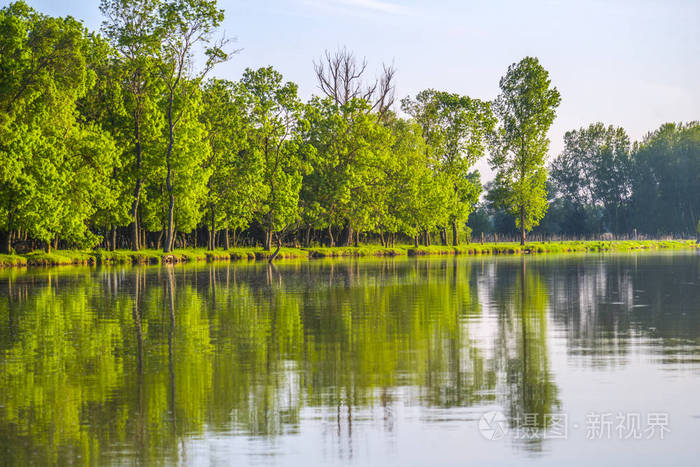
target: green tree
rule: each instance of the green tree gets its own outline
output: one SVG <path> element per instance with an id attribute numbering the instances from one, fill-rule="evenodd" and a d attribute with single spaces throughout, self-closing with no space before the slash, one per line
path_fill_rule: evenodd
<path id="1" fill-rule="evenodd" d="M 685 124 L 667 123 L 645 137 L 643 141 L 635 146 L 632 156 L 632 196 L 630 202 L 630 215 L 632 225 L 640 230 L 656 235 L 672 233 L 691 234 L 695 228 L 700 215 L 700 122 L 690 122 Z"/>
<path id="2" fill-rule="evenodd" d="M 186 152 L 175 152 L 178 135 L 177 128 L 183 116 L 191 105 L 193 95 L 197 93 L 201 82 L 214 66 L 226 60 L 228 55 L 222 50 L 223 42 L 212 43 L 212 33 L 223 21 L 223 10 L 218 9 L 216 0 L 174 0 L 160 5 L 160 19 L 159 30 L 163 34 L 159 54 L 159 71 L 165 90 L 167 140 L 165 154 L 166 175 L 165 186 L 168 196 L 167 235 L 164 247 L 165 252 L 171 251 L 174 246 L 175 234 L 175 194 L 178 181 L 177 174 L 174 170 L 178 158 L 183 159 L 191 156 Z M 201 70 L 194 72 L 195 63 L 194 53 L 199 46 L 205 49 L 206 60 Z"/>
<path id="3" fill-rule="evenodd" d="M 510 66 L 506 75 L 502 77 L 499 84 L 501 92 L 494 104 L 495 112 L 499 119 L 499 125 L 492 139 L 492 153 L 490 161 L 492 167 L 496 172 L 496 183 L 500 188 L 500 204 L 509 210 L 516 218 L 516 225 L 521 233 L 521 244 L 525 245 L 526 233 L 538 224 L 547 211 L 546 173 L 545 164 L 549 143 L 547 133 L 556 115 L 556 109 L 560 103 L 560 95 L 556 87 L 552 87 L 548 72 L 541 66 L 537 58 L 527 57 L 517 63 Z"/>
<path id="4" fill-rule="evenodd" d="M 247 228 L 255 212 L 260 209 L 260 204 L 267 194 L 268 187 L 263 183 L 263 162 L 258 151 L 249 151 L 248 142 L 249 121 L 245 111 L 245 92 L 240 84 L 230 82 L 225 80 L 212 79 L 204 87 L 201 119 L 206 128 L 207 137 L 211 150 L 209 159 L 204 163 L 210 170 L 207 185 L 207 220 L 209 227 L 208 249 L 214 249 L 217 229 L 225 228 L 226 247 L 229 247 L 228 229 L 237 230 Z"/>
<path id="5" fill-rule="evenodd" d="M 86 56 L 89 52 L 90 42 L 85 28 L 73 18 L 54 18 L 37 13 L 22 2 L 16 2 L 0 10 L 0 193 L 0 251 L 11 252 L 11 232 L 21 229 L 50 247 L 60 235 L 79 246 L 92 246 L 98 240 L 88 229 L 86 222 L 94 214 L 97 204 L 108 201 L 106 174 L 110 174 L 115 155 L 113 141 L 98 126 L 77 120 L 77 102 L 95 82 L 95 74 L 86 66 Z"/>
<path id="6" fill-rule="evenodd" d="M 619 232 L 625 227 L 620 219 L 631 193 L 631 159 L 629 138 L 623 128 L 610 126 L 606 127 L 601 123 L 596 123 L 580 129 L 567 132 L 564 137 L 565 150 L 552 162 L 551 177 L 556 193 L 570 203 L 576 211 L 583 212 L 589 211 L 593 208 L 602 208 L 605 216 L 600 220 L 607 222 L 607 229 L 614 232 Z"/>
<path id="7" fill-rule="evenodd" d="M 102 28 L 116 55 L 123 89 L 124 108 L 129 117 L 122 123 L 128 130 L 130 150 L 124 148 L 125 152 L 131 152 L 131 157 L 124 157 L 127 177 L 125 184 L 133 186 L 130 205 L 131 227 L 131 245 L 133 250 L 141 249 L 139 230 L 139 208 L 142 198 L 145 180 L 147 176 L 144 172 L 145 158 L 144 150 L 148 147 L 148 140 L 155 138 L 158 132 L 157 124 L 153 114 L 159 110 L 153 101 L 157 94 L 155 70 L 158 48 L 163 30 L 159 28 L 159 0 L 101 0 L 100 9 L 105 18 Z"/>
<path id="8" fill-rule="evenodd" d="M 303 105 L 297 95 L 297 85 L 291 82 L 283 83 L 283 76 L 271 67 L 256 70 L 246 69 L 240 83 L 245 93 L 246 112 L 250 123 L 248 139 L 249 149 L 263 162 L 263 178 L 267 193 L 257 217 L 258 221 L 266 232 L 265 249 L 270 250 L 273 239 L 273 235 L 277 235 L 277 245 L 280 246 L 284 236 L 298 222 L 300 214 L 299 196 L 303 174 L 310 168 L 303 161 L 309 159 L 303 154 L 312 149 L 301 140 L 301 133 L 307 122 L 303 120 Z"/>
<path id="9" fill-rule="evenodd" d="M 115 249 L 117 242 L 117 227 L 128 225 L 131 219 L 130 210 L 133 199 L 133 191 L 132 182 L 128 168 L 128 163 L 133 156 L 131 137 L 132 133 L 130 118 L 124 98 L 124 79 L 123 70 L 112 47 L 102 36 L 90 33 L 89 38 L 89 47 L 86 55 L 88 72 L 94 80 L 94 85 L 90 86 L 85 95 L 78 102 L 78 110 L 83 120 L 99 127 L 112 138 L 115 145 L 115 153 L 111 163 L 112 171 L 105 180 L 105 190 L 106 198 L 102 199 L 96 211 L 89 222 L 93 229 L 101 230 L 107 235 L 109 249 Z"/>
<path id="10" fill-rule="evenodd" d="M 414 101 L 408 97 L 402 101 L 402 109 L 412 116 L 421 127 L 436 170 L 445 174 L 454 192 L 451 202 L 442 208 L 448 211 L 448 221 L 452 228 L 452 243 L 456 246 L 459 242 L 458 226 L 465 224 L 477 201 L 481 192 L 481 183 L 477 173 L 472 172 L 472 167 L 485 153 L 487 137 L 494 129 L 495 122 L 490 103 L 455 94 L 430 89 L 419 92 Z M 444 224 L 440 226 L 443 244 L 447 244 L 447 235 Z"/>
<path id="11" fill-rule="evenodd" d="M 339 244 L 347 245 L 357 240 L 357 233 L 362 230 L 374 230 L 383 210 L 387 193 L 384 189 L 385 169 L 390 160 L 391 134 L 388 128 L 379 121 L 376 115 L 369 112 L 369 105 L 362 99 L 352 99 L 340 106 L 333 99 L 314 99 L 307 109 L 311 126 L 304 139 L 315 148 L 312 172 L 304 179 L 304 199 L 314 201 L 305 203 L 313 206 L 314 223 L 317 228 L 328 228 L 330 245 L 336 243 L 332 230 L 334 226 L 341 226 L 345 238 L 339 238 Z"/>
<path id="12" fill-rule="evenodd" d="M 394 139 L 391 149 L 392 157 L 387 161 L 384 169 L 386 173 L 386 183 L 383 189 L 386 193 L 386 207 L 384 215 L 380 219 L 381 232 L 393 234 L 401 232 L 410 237 L 416 239 L 420 232 L 430 230 L 435 226 L 447 224 L 449 213 L 443 208 L 455 197 L 450 181 L 444 173 L 434 171 L 430 152 L 422 135 L 422 128 L 415 122 L 395 118 L 389 125 Z"/>

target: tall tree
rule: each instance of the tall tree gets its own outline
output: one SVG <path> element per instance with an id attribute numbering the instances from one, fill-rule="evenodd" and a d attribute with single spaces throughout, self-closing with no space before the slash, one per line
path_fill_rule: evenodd
<path id="1" fill-rule="evenodd" d="M 159 29 L 163 35 L 160 47 L 160 55 L 159 72 L 165 87 L 167 141 L 165 154 L 166 170 L 165 186 L 168 196 L 167 235 L 164 247 L 165 252 L 171 251 L 174 245 L 175 233 L 175 196 L 176 174 L 173 170 L 175 157 L 187 157 L 187 154 L 174 154 L 177 136 L 176 129 L 189 106 L 192 96 L 197 92 L 199 85 L 208 73 L 218 64 L 227 59 L 227 55 L 222 48 L 226 40 L 212 43 L 212 34 L 224 19 L 223 10 L 218 9 L 216 0 L 173 0 L 160 5 L 160 22 Z M 204 48 L 206 57 L 204 65 L 201 69 L 195 70 L 194 54 L 200 46 Z"/>
<path id="2" fill-rule="evenodd" d="M 487 138 L 494 128 L 495 120 L 489 103 L 456 94 L 429 89 L 420 92 L 414 100 L 407 98 L 401 101 L 403 110 L 412 116 L 421 127 L 436 169 L 445 175 L 453 190 L 452 202 L 445 207 L 448 211 L 448 221 L 452 227 L 453 246 L 458 244 L 458 225 L 463 225 L 476 204 L 481 191 L 481 184 L 477 174 L 472 173 L 473 166 L 485 153 Z M 443 243 L 447 245 L 447 235 L 444 224 L 441 228 Z"/>
<path id="3" fill-rule="evenodd" d="M 110 172 L 114 154 L 114 143 L 98 126 L 81 122 L 77 117 L 77 102 L 95 82 L 86 65 L 86 55 L 90 47 L 87 30 L 74 18 L 54 18 L 37 13 L 23 2 L 16 2 L 0 10 L 0 144 L 0 252 L 11 252 L 11 234 L 21 229 L 50 248 L 59 235 L 80 246 L 92 246 L 97 238 L 87 229 L 86 222 L 95 211 L 95 203 L 106 199 L 104 177 L 105 171 Z"/>
<path id="4" fill-rule="evenodd" d="M 367 113 L 376 113 L 380 118 L 384 116 L 394 103 L 395 97 L 395 90 L 394 81 L 396 70 L 392 65 L 383 64 L 381 76 L 377 79 L 367 79 L 366 74 L 368 64 L 366 58 L 359 60 L 352 51 L 343 46 L 333 53 L 327 50 L 319 60 L 314 62 L 314 68 L 320 91 L 327 97 L 331 98 L 339 108 L 352 100 L 359 99 L 363 100 L 369 105 L 366 110 Z"/>
<path id="5" fill-rule="evenodd" d="M 311 208 L 315 216 L 313 222 L 317 228 L 327 228 L 331 246 L 337 240 L 332 231 L 334 226 L 340 226 L 344 235 L 338 235 L 338 244 L 349 245 L 357 238 L 355 232 L 359 229 L 372 229 L 376 221 L 376 213 L 381 210 L 384 197 L 385 168 L 390 158 L 391 133 L 387 127 L 379 122 L 374 114 L 369 113 L 369 105 L 362 99 L 352 99 L 339 107 L 332 98 L 314 99 L 306 108 L 310 127 L 304 138 L 315 148 L 315 157 L 312 162 L 313 170 L 304 180 L 304 198 L 307 209 Z"/>
<path id="6" fill-rule="evenodd" d="M 389 123 L 393 138 L 390 158 L 386 161 L 383 169 L 386 173 L 385 184 L 382 189 L 386 194 L 386 206 L 379 220 L 380 233 L 402 233 L 414 239 L 422 232 L 432 229 L 437 225 L 445 225 L 449 218 L 449 211 L 443 208 L 454 198 L 454 190 L 447 175 L 442 172 L 433 170 L 434 164 L 422 134 L 422 129 L 416 122 L 399 119 L 395 119 Z"/>
<path id="7" fill-rule="evenodd" d="M 548 72 L 541 66 L 537 58 L 527 57 L 516 64 L 512 64 L 499 83 L 501 91 L 494 104 L 495 112 L 499 119 L 499 125 L 493 137 L 491 165 L 496 172 L 496 183 L 501 189 L 500 203 L 516 217 L 516 225 L 521 233 L 521 244 L 525 245 L 526 233 L 539 223 L 547 210 L 546 172 L 545 165 L 549 142 L 547 133 L 556 115 L 556 110 L 561 100 L 557 87 L 552 87 Z"/>
<path id="8" fill-rule="evenodd" d="M 300 214 L 299 195 L 303 175 L 308 169 L 303 152 L 310 149 L 309 145 L 304 144 L 300 136 L 303 128 L 307 124 L 303 119 L 303 106 L 297 95 L 297 86 L 290 82 L 283 83 L 283 75 L 269 67 L 256 70 L 247 69 L 244 73 L 241 83 L 245 92 L 246 113 L 250 123 L 249 136 L 249 149 L 256 152 L 263 164 L 263 178 L 267 193 L 258 216 L 258 221 L 265 231 L 265 247 L 268 251 L 276 234 L 278 247 L 287 232 L 297 223 Z"/>
<path id="9" fill-rule="evenodd" d="M 122 69 L 125 105 L 129 115 L 128 128 L 130 128 L 133 157 L 127 167 L 133 188 L 130 211 L 131 217 L 131 244 L 133 251 L 141 248 L 139 230 L 139 207 L 141 202 L 144 184 L 144 150 L 148 137 L 153 138 L 158 129 L 152 128 L 155 119 L 151 117 L 156 110 L 153 100 L 155 92 L 155 66 L 163 29 L 159 28 L 159 0 L 101 0 L 100 9 L 105 17 L 102 29 L 117 54 L 119 65 Z"/>
<path id="10" fill-rule="evenodd" d="M 667 123 L 645 137 L 643 141 L 634 148 L 632 158 L 632 196 L 630 201 L 631 221 L 636 229 L 656 235 L 672 233 L 691 234 L 700 216 L 700 122 L 689 122 L 685 124 Z"/>
<path id="11" fill-rule="evenodd" d="M 564 137 L 565 150 L 552 162 L 551 171 L 552 183 L 558 195 L 573 205 L 577 211 L 585 211 L 591 208 L 601 208 L 604 212 L 603 220 L 607 225 L 601 227 L 605 230 L 619 232 L 625 227 L 620 218 L 631 193 L 631 174 L 630 143 L 626 132 L 620 127 L 606 126 L 601 123 L 596 123 L 580 129 L 567 132 Z"/>
<path id="12" fill-rule="evenodd" d="M 267 195 L 267 187 L 263 182 L 263 162 L 259 151 L 250 150 L 248 142 L 249 120 L 246 114 L 246 95 L 242 85 L 224 80 L 212 79 L 205 85 L 203 93 L 203 110 L 200 117 L 206 128 L 208 141 L 211 149 L 210 156 L 204 164 L 211 169 L 207 183 L 207 222 L 209 226 L 208 249 L 215 248 L 216 233 L 218 229 L 225 229 L 226 243 L 228 248 L 228 229 L 237 230 L 247 228 L 255 212 L 259 211 L 261 202 Z"/>

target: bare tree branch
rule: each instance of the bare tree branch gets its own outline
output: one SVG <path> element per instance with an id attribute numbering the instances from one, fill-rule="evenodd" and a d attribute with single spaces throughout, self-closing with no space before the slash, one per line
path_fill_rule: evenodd
<path id="1" fill-rule="evenodd" d="M 314 61 L 314 69 L 320 90 L 327 97 L 332 98 L 337 105 L 343 105 L 353 99 L 363 99 L 370 105 L 370 112 L 376 112 L 381 119 L 386 112 L 395 102 L 395 89 L 394 80 L 396 71 L 393 65 L 383 64 L 381 76 L 375 80 L 365 83 L 363 79 L 368 65 L 366 58 L 359 60 L 353 52 L 344 47 L 332 53 L 327 49 L 318 61 Z"/>

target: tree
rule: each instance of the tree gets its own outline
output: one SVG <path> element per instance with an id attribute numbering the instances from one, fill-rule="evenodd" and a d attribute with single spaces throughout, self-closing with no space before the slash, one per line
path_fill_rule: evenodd
<path id="1" fill-rule="evenodd" d="M 225 40 L 212 44 L 212 32 L 223 20 L 223 10 L 217 9 L 216 0 L 174 0 L 160 5 L 160 23 L 159 30 L 163 35 L 159 53 L 159 72 L 165 88 L 167 141 L 165 156 L 166 168 L 165 186 L 169 198 L 167 224 L 167 235 L 164 247 L 165 252 L 171 251 L 174 245 L 175 233 L 174 217 L 175 213 L 175 196 L 176 174 L 173 170 L 173 157 L 187 157 L 187 154 L 174 154 L 177 136 L 177 127 L 190 104 L 191 99 L 198 89 L 199 84 L 216 65 L 227 59 L 227 54 L 222 50 Z M 205 48 L 206 60 L 203 68 L 195 73 L 193 52 L 200 46 Z"/>
<path id="2" fill-rule="evenodd" d="M 700 122 L 690 122 L 685 124 L 666 123 L 655 131 L 648 134 L 641 143 L 635 145 L 632 156 L 632 194 L 630 202 L 630 215 L 633 225 L 640 230 L 653 234 L 682 233 L 687 234 L 692 233 L 700 216 Z"/>
<path id="3" fill-rule="evenodd" d="M 297 95 L 297 86 L 292 82 L 283 83 L 283 75 L 269 67 L 256 70 L 247 69 L 244 73 L 241 84 L 245 97 L 246 114 L 250 124 L 248 138 L 249 150 L 255 152 L 254 157 L 261 159 L 263 166 L 262 173 L 267 195 L 262 202 L 257 218 L 265 233 L 265 249 L 270 250 L 273 237 L 276 233 L 278 248 L 289 229 L 299 220 L 299 196 L 303 175 L 308 169 L 305 160 L 304 152 L 312 149 L 303 143 L 300 134 L 307 124 L 302 118 L 303 106 Z"/>
<path id="4" fill-rule="evenodd" d="M 551 171 L 552 182 L 556 192 L 573 206 L 576 211 L 584 211 L 593 208 L 600 208 L 604 210 L 604 216 L 602 220 L 607 221 L 607 228 L 614 232 L 620 232 L 622 228 L 620 217 L 631 194 L 631 159 L 629 138 L 623 128 L 610 126 L 606 127 L 601 123 L 596 123 L 580 129 L 567 132 L 564 138 L 565 147 L 562 153 L 552 162 Z"/>
<path id="5" fill-rule="evenodd" d="M 125 109 L 129 116 L 126 127 L 130 129 L 133 158 L 125 165 L 133 188 L 130 211 L 132 227 L 131 245 L 133 250 L 139 250 L 141 246 L 139 240 L 139 208 L 142 198 L 144 183 L 144 149 L 158 132 L 153 115 L 158 110 L 153 101 L 156 93 L 155 67 L 157 62 L 157 54 L 163 30 L 159 26 L 159 0 L 101 0 L 100 9 L 106 19 L 103 23 L 102 29 L 112 46 L 117 57 L 124 89 L 123 93 Z"/>
<path id="6" fill-rule="evenodd" d="M 489 103 L 465 96 L 429 89 L 420 92 L 414 100 L 407 98 L 401 101 L 403 110 L 414 118 L 421 127 L 435 170 L 442 172 L 446 177 L 454 193 L 451 203 L 444 207 L 449 212 L 448 221 L 452 225 L 453 245 L 458 245 L 458 225 L 462 225 L 466 222 L 478 199 L 481 192 L 481 185 L 478 174 L 472 172 L 472 167 L 485 153 L 487 138 L 494 128 L 495 120 Z M 441 228 L 443 244 L 447 244 L 447 235 L 443 224 Z"/>
<path id="7" fill-rule="evenodd" d="M 556 115 L 556 110 L 561 100 L 557 87 L 552 87 L 548 72 L 541 66 L 537 58 L 527 57 L 517 63 L 510 66 L 506 75 L 502 77 L 499 84 L 501 92 L 494 104 L 495 112 L 499 119 L 499 125 L 492 139 L 492 155 L 490 161 L 492 168 L 497 171 L 495 180 L 500 189 L 501 196 L 498 201 L 516 217 L 516 225 L 521 233 L 521 244 L 525 245 L 526 233 L 539 223 L 547 210 L 546 173 L 545 164 L 549 143 L 547 133 Z"/>
<path id="8" fill-rule="evenodd" d="M 376 115 L 369 113 L 369 105 L 362 99 L 353 99 L 339 106 L 331 98 L 321 99 L 316 98 L 306 107 L 310 129 L 303 137 L 315 150 L 311 164 L 313 169 L 304 181 L 304 194 L 307 222 L 318 228 L 328 229 L 330 245 L 335 245 L 336 238 L 333 234 L 333 226 L 340 226 L 342 232 L 338 236 L 338 244 L 348 245 L 357 239 L 355 232 L 373 229 L 382 210 L 386 193 L 384 189 L 385 169 L 390 160 L 391 134 L 387 127 L 377 120 Z"/>
<path id="9" fill-rule="evenodd" d="M 423 137 L 421 127 L 414 121 L 395 119 L 388 124 L 393 136 L 392 157 L 385 163 L 386 185 L 383 189 L 386 193 L 386 205 L 385 214 L 380 220 L 381 230 L 392 234 L 401 232 L 415 239 L 422 232 L 431 230 L 437 225 L 443 225 L 449 220 L 449 212 L 444 208 L 454 197 L 452 186 L 445 173 L 433 170 L 433 162 Z"/>
<path id="10" fill-rule="evenodd" d="M 323 94 L 332 99 L 336 106 L 341 107 L 353 100 L 364 100 L 368 105 L 365 111 L 369 113 L 376 113 L 380 118 L 384 117 L 395 101 L 394 86 L 395 70 L 393 66 L 383 64 L 381 78 L 365 82 L 365 74 L 368 65 L 365 57 L 360 62 L 354 53 L 344 47 L 338 49 L 334 54 L 326 50 L 323 57 L 313 64 L 319 87 Z"/>
<path id="11" fill-rule="evenodd" d="M 106 233 L 109 249 L 115 249 L 117 242 L 117 227 L 128 225 L 131 219 L 131 210 L 133 198 L 133 188 L 128 163 L 133 159 L 131 114 L 127 111 L 124 98 L 123 71 L 111 46 L 102 36 L 91 33 L 88 38 L 86 61 L 90 78 L 94 83 L 77 103 L 81 119 L 100 128 L 109 135 L 115 146 L 115 154 L 111 161 L 112 172 L 104 181 L 105 185 L 99 205 L 90 220 L 90 226 Z"/>
<path id="12" fill-rule="evenodd" d="M 209 224 L 209 235 L 208 248 L 212 250 L 215 246 L 217 228 L 226 228 L 226 245 L 228 249 L 228 229 L 242 229 L 247 228 L 255 212 L 260 210 L 260 204 L 267 194 L 267 187 L 263 182 L 263 162 L 258 151 L 250 151 L 248 141 L 249 123 L 245 105 L 245 91 L 240 84 L 218 79 L 212 79 L 204 87 L 201 119 L 206 128 L 207 137 L 211 150 L 209 159 L 204 163 L 210 170 L 207 185 L 207 217 Z"/>
<path id="13" fill-rule="evenodd" d="M 11 252 L 11 234 L 21 229 L 50 248 L 60 236 L 79 246 L 92 246 L 97 239 L 86 224 L 100 203 L 109 201 L 109 193 L 105 192 L 105 175 L 111 173 L 115 154 L 112 139 L 96 125 L 82 122 L 77 118 L 77 102 L 96 81 L 86 66 L 86 55 L 90 48 L 87 32 L 81 23 L 72 18 L 54 18 L 37 13 L 22 2 L 16 2 L 0 10 L 0 190 L 0 252 Z"/>

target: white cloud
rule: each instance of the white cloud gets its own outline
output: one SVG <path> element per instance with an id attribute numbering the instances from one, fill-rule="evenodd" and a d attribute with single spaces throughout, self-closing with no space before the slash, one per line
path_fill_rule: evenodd
<path id="1" fill-rule="evenodd" d="M 408 7 L 381 0 L 306 0 L 305 3 L 315 7 L 322 7 L 340 10 L 344 13 L 361 11 L 367 13 L 378 13 L 392 15 L 408 16 L 413 14 L 413 11 Z"/>

